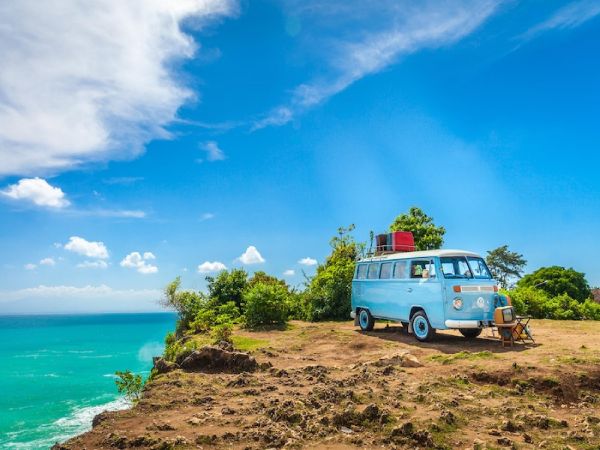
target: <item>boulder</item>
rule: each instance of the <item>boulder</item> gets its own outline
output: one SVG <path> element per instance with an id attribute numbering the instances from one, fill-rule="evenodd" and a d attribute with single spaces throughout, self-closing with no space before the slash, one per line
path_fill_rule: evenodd
<path id="1" fill-rule="evenodd" d="M 181 362 L 180 368 L 186 371 L 193 372 L 222 373 L 231 373 L 252 372 L 257 370 L 259 366 L 255 359 L 251 356 L 243 352 L 231 351 L 215 346 L 206 346 L 193 352 Z"/>
<path id="2" fill-rule="evenodd" d="M 168 361 L 161 357 L 153 357 L 154 368 L 158 374 L 161 374 L 173 371 L 179 367 L 175 362 Z"/>
<path id="3" fill-rule="evenodd" d="M 408 353 L 403 356 L 401 363 L 400 362 L 401 367 L 422 367 L 423 365 L 415 356 L 409 353 Z"/>

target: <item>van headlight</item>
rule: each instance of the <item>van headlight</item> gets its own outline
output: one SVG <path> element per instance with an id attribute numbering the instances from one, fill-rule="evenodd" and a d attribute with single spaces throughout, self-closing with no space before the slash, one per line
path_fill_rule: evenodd
<path id="1" fill-rule="evenodd" d="M 453 300 L 453 305 L 454 309 L 458 310 L 462 309 L 463 305 L 463 302 L 461 298 L 458 297 Z"/>

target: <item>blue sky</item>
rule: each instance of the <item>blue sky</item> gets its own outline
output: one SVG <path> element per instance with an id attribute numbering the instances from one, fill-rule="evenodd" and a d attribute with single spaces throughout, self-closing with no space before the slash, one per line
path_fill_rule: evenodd
<path id="1" fill-rule="evenodd" d="M 84 11 L 74 2 L 9 1 L 0 10 L 0 51 L 4 63 L 0 83 L 0 312 L 38 312 L 155 310 L 161 287 L 180 274 L 186 288 L 204 289 L 204 277 L 226 266 L 268 271 L 297 286 L 329 252 L 328 241 L 339 226 L 356 223 L 356 238 L 366 241 L 370 230 L 384 231 L 396 215 L 417 204 L 447 229 L 445 246 L 482 252 L 507 243 L 529 261 L 528 270 L 556 263 L 585 272 L 591 285 L 600 285 L 600 198 L 599 157 L 600 129 L 600 4 L 596 1 L 476 1 L 426 2 L 380 1 L 377 6 L 353 1 L 246 1 L 116 2 L 105 0 Z"/>

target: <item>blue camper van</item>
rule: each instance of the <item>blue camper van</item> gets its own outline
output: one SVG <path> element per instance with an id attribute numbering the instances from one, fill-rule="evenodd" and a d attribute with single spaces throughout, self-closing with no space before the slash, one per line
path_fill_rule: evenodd
<path id="1" fill-rule="evenodd" d="M 376 319 L 384 319 L 401 322 L 420 341 L 428 341 L 433 338 L 436 329 L 458 329 L 466 338 L 474 338 L 480 335 L 484 327 L 493 325 L 493 315 L 496 307 L 506 306 L 506 298 L 498 294 L 498 284 L 492 277 L 484 259 L 475 253 L 461 250 L 434 250 L 387 254 L 365 258 L 357 262 L 352 285 L 351 316 L 364 332 L 372 330 Z"/>

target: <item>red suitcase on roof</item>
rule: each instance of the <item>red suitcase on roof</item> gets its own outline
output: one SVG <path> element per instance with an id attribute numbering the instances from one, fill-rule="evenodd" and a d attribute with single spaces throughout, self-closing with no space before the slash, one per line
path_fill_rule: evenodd
<path id="1" fill-rule="evenodd" d="M 392 245 L 393 251 L 402 252 L 410 252 L 415 251 L 414 238 L 411 232 L 400 231 L 396 231 L 391 233 L 392 237 Z"/>

